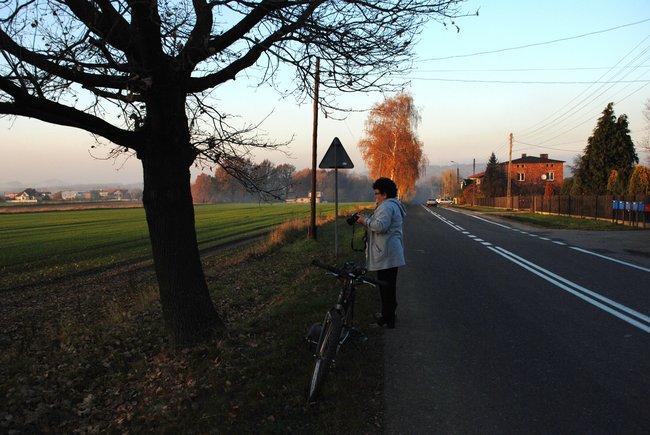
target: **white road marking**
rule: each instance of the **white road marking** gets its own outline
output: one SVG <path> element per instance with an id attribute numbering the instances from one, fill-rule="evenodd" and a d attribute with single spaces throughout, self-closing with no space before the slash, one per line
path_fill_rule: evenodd
<path id="1" fill-rule="evenodd" d="M 650 273 L 650 269 L 642 266 L 637 265 L 613 258 L 580 248 L 571 246 L 563 242 L 557 241 L 544 237 L 539 236 L 522 230 L 499 223 L 483 218 L 479 216 L 470 214 L 469 216 L 487 223 L 527 235 L 546 241 L 550 241 L 555 244 L 562 246 L 566 246 L 577 251 L 596 256 L 603 259 L 621 264 L 630 267 Z"/>
<path id="2" fill-rule="evenodd" d="M 562 289 L 632 325 L 645 332 L 650 334 L 650 317 L 643 314 L 572 282 L 551 272 L 500 247 L 489 247 L 489 249 L 516 264 L 526 269 Z M 636 317 L 638 320 L 631 317 Z"/>
<path id="3" fill-rule="evenodd" d="M 486 246 L 492 251 L 527 270 L 537 275 L 545 280 L 608 313 L 647 333 L 650 333 L 650 317 L 595 292 L 579 285 L 517 255 L 503 248 L 491 244 L 466 231 L 462 231 L 462 233 Z M 579 248 L 569 246 L 572 249 L 645 271 L 650 273 L 650 269 L 639 266 Z M 471 216 L 483 221 L 528 235 L 563 246 L 567 246 L 565 243 L 542 237 L 471 215 Z M 425 208 L 429 212 L 437 218 L 455 229 L 461 231 L 459 226 L 444 217 Z"/>
<path id="4" fill-rule="evenodd" d="M 640 266 L 620 260 L 602 255 L 597 253 L 580 248 L 576 247 L 570 247 L 571 249 L 588 254 L 611 261 L 631 267 L 647 272 L 650 272 L 650 269 L 645 267 Z"/>

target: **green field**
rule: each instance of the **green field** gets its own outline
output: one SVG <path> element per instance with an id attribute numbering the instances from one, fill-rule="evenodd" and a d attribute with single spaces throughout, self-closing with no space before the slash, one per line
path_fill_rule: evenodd
<path id="1" fill-rule="evenodd" d="M 144 210 L 140 208 L 127 209 L 83 210 L 0 215 L 0 290 L 12 287 L 119 264 L 136 263 L 150 258 L 150 245 Z M 226 205 L 203 205 L 195 207 L 197 236 L 200 250 L 207 250 L 267 233 L 278 224 L 289 220 L 308 218 L 310 210 L 309 204 L 232 204 Z M 317 216 L 333 214 L 334 204 L 318 204 Z M 340 213 L 357 206 L 343 203 L 339 208 Z"/>

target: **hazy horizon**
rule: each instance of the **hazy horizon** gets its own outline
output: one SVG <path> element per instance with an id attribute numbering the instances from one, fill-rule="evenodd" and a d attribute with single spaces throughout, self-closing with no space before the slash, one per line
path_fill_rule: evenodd
<path id="1" fill-rule="evenodd" d="M 548 154 L 550 158 L 572 164 L 574 157 L 582 152 L 603 110 L 612 101 L 616 116 L 627 114 L 630 129 L 641 163 L 647 164 L 649 156 L 638 147 L 649 131 L 643 111 L 650 96 L 650 36 L 647 31 L 650 18 L 650 2 L 643 0 L 608 2 L 604 0 L 566 2 L 559 0 L 533 3 L 508 0 L 469 0 L 464 5 L 468 12 L 479 10 L 479 16 L 456 19 L 461 31 L 432 22 L 422 30 L 406 88 L 412 95 L 421 115 L 421 122 L 417 130 L 430 165 L 470 165 L 475 158 L 478 172 L 493 151 L 500 162 L 508 160 L 508 134 L 514 133 L 513 159 L 524 153 L 531 155 Z M 84 131 L 23 118 L 2 118 L 0 122 L 0 186 L 13 182 L 33 184 L 55 179 L 72 184 L 130 184 L 142 182 L 142 168 L 136 157 L 121 156 L 116 160 L 103 160 L 110 148 L 95 148 L 94 138 Z M 246 125 L 262 122 L 260 132 L 272 142 L 282 143 L 293 138 L 285 153 L 257 153 L 254 160 L 270 159 L 274 164 L 291 163 L 299 170 L 311 166 L 312 106 L 308 100 L 298 104 L 293 98 L 283 98 L 268 86 L 256 87 L 254 80 L 238 79 L 215 89 L 216 104 L 226 112 L 235 115 Z M 341 117 L 319 115 L 318 162 L 335 136 L 340 139 L 355 165 L 355 171 L 366 170 L 357 145 L 363 135 L 369 108 L 383 100 L 383 95 L 358 93 L 340 96 L 341 105 L 352 108 Z M 214 168 L 192 168 L 192 181 L 201 172 L 214 173 Z M 290 81 L 291 77 L 279 76 L 279 82 Z"/>

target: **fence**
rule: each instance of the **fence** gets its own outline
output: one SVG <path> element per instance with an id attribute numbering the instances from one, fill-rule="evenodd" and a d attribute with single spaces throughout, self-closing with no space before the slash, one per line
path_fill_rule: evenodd
<path id="1" fill-rule="evenodd" d="M 587 218 L 604 219 L 610 219 L 615 222 L 629 223 L 637 225 L 642 223 L 645 228 L 646 221 L 650 221 L 650 195 L 601 195 L 565 196 L 561 195 L 555 196 L 512 196 L 509 202 L 507 197 L 481 198 L 476 200 L 477 205 L 519 210 L 528 210 L 532 212 L 564 215 Z"/>

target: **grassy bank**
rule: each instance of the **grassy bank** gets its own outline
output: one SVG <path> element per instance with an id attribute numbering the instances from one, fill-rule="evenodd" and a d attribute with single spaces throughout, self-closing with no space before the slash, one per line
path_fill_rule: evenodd
<path id="1" fill-rule="evenodd" d="M 381 330 L 367 327 L 378 302 L 374 288 L 360 288 L 356 318 L 369 339 L 362 347 L 346 346 L 338 359 L 336 373 L 328 379 L 322 403 L 309 407 L 305 401 L 305 392 L 313 362 L 303 337 L 311 323 L 319 321 L 336 297 L 335 281 L 309 265 L 312 258 L 333 262 L 333 224 L 321 225 L 317 242 L 306 239 L 306 229 L 294 222 L 266 241 L 211 254 L 203 259 L 210 292 L 228 329 L 211 340 L 192 349 L 173 349 L 164 336 L 154 277 L 150 269 L 130 266 L 74 277 L 64 283 L 28 286 L 17 291 L 5 291 L 0 309 L 1 346 L 0 365 L 0 396 L 5 401 L 0 413 L 1 431 L 69 433 L 73 432 L 260 433 L 381 433 Z M 341 259 L 360 259 L 360 253 L 350 253 L 348 228 L 342 221 L 339 225 Z"/>
<path id="2" fill-rule="evenodd" d="M 535 213 L 506 211 L 505 209 L 480 206 L 466 206 L 455 206 L 473 211 L 495 215 L 511 220 L 543 228 L 594 231 L 619 231 L 642 230 L 643 226 L 636 227 L 599 219 L 583 218 L 577 217 Z"/>
<path id="3" fill-rule="evenodd" d="M 608 221 L 592 219 L 571 217 L 567 216 L 547 215 L 532 213 L 514 213 L 512 214 L 501 214 L 502 217 L 515 221 L 544 228 L 555 229 L 583 230 L 588 231 L 625 231 L 642 229 L 642 227 L 634 227 L 613 223 Z"/>

